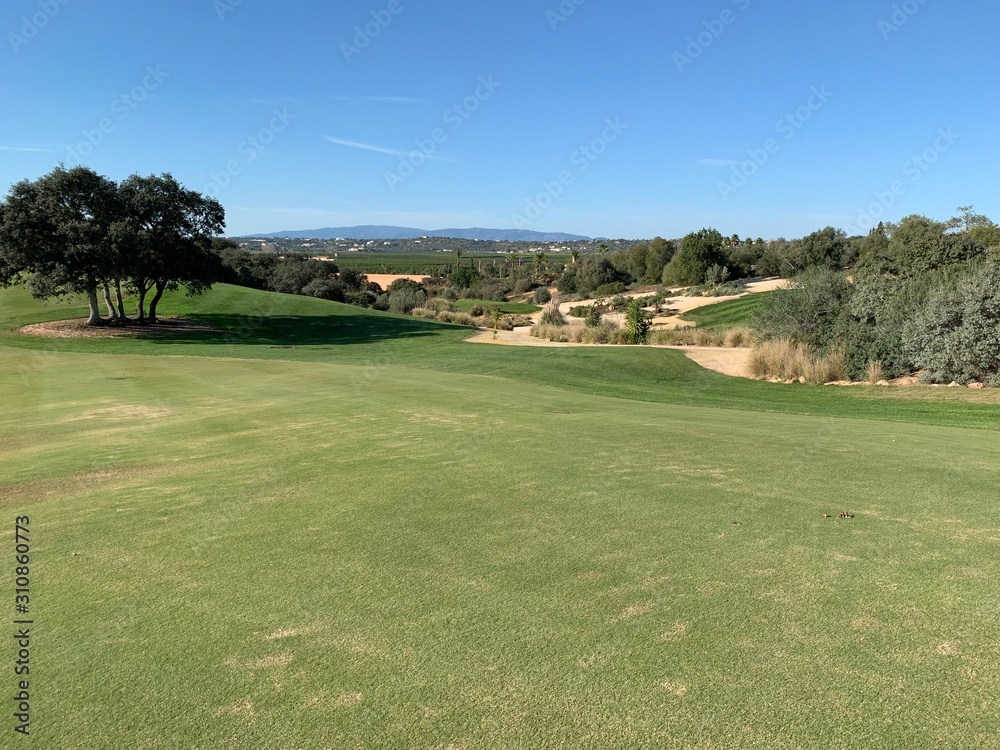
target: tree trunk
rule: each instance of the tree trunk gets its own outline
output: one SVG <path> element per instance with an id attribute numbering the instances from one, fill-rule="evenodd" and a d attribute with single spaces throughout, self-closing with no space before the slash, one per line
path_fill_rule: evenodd
<path id="1" fill-rule="evenodd" d="M 87 322 L 87 326 L 100 326 L 103 322 L 100 312 L 96 281 L 88 284 L 87 292 L 89 308 L 89 316 Z"/>
<path id="2" fill-rule="evenodd" d="M 149 305 L 148 323 L 154 323 L 158 322 L 156 312 L 157 305 L 160 300 L 161 299 L 166 287 L 166 283 L 156 282 L 156 291 L 154 296 Z"/>
<path id="3" fill-rule="evenodd" d="M 121 278 L 115 278 L 115 286 L 117 306 L 121 325 L 127 324 L 128 320 L 125 311 L 124 302 L 121 287 Z"/>
<path id="4" fill-rule="evenodd" d="M 103 285 L 104 298 L 107 308 L 110 321 L 113 323 L 117 322 L 117 313 L 111 299 L 110 287 L 108 282 L 104 280 Z"/>
<path id="5" fill-rule="evenodd" d="M 140 284 L 139 287 L 139 293 L 137 307 L 138 321 L 140 325 L 144 324 L 146 320 L 144 306 L 144 302 L 146 293 L 146 289 L 144 285 Z"/>

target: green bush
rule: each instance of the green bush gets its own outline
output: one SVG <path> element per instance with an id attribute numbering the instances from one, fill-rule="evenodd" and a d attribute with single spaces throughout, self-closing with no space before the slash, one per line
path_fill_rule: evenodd
<path id="1" fill-rule="evenodd" d="M 596 328 L 600 326 L 602 322 L 602 313 L 600 309 L 597 305 L 593 305 L 588 308 L 586 313 L 583 317 L 586 326 L 592 328 Z"/>
<path id="2" fill-rule="evenodd" d="M 628 343 L 637 345 L 647 343 L 651 323 L 639 299 L 631 299 L 627 305 L 625 311 L 625 318 L 624 329 L 627 334 Z"/>
<path id="3" fill-rule="evenodd" d="M 536 304 L 545 304 L 551 301 L 552 296 L 548 289 L 540 286 L 533 294 L 532 301 Z"/>
<path id="4" fill-rule="evenodd" d="M 814 267 L 797 277 L 788 288 L 777 290 L 766 298 L 751 314 L 749 320 L 751 329 L 758 340 L 771 340 L 786 339 L 819 349 L 823 349 L 836 341 L 838 328 L 853 290 L 843 274 L 820 267 Z"/>
<path id="5" fill-rule="evenodd" d="M 956 381 L 965 384 L 976 381 L 991 385 L 1000 385 L 1000 265 L 991 262 L 969 268 L 955 278 L 944 278 L 929 291 L 925 302 L 905 327 L 902 336 L 904 346 L 917 366 L 926 370 L 926 380 L 940 383 Z"/>
<path id="6" fill-rule="evenodd" d="M 621 282 L 612 282 L 614 283 L 604 284 L 596 288 L 594 291 L 595 297 L 606 297 L 620 294 L 626 291 L 626 285 Z"/>
<path id="7" fill-rule="evenodd" d="M 525 294 L 535 289 L 541 285 L 538 282 L 529 278 L 520 278 L 515 281 L 513 288 L 513 293 L 518 295 Z"/>
<path id="8" fill-rule="evenodd" d="M 436 297 L 427 301 L 426 306 L 427 308 L 436 312 L 454 311 L 454 305 L 452 301 L 442 297 Z"/>

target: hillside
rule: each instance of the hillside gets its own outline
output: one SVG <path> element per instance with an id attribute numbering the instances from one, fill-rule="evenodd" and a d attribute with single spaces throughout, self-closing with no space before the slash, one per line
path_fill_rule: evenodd
<path id="1" fill-rule="evenodd" d="M 551 233 L 522 230 L 485 229 L 481 228 L 429 230 L 392 226 L 369 226 L 362 226 L 284 231 L 272 233 L 248 235 L 238 239 L 255 238 L 280 239 L 336 239 L 379 240 L 412 239 L 424 237 L 448 238 L 474 240 L 533 242 L 557 242 L 590 241 L 589 237 L 563 233 Z"/>

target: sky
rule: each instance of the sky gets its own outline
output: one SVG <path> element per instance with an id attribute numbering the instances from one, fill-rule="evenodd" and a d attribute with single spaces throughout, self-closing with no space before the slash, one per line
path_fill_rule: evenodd
<path id="1" fill-rule="evenodd" d="M 825 1 L 701 0 L 673 3 L 627 0 L 507 0 L 501 4 L 443 0 L 342 0 L 328 5 L 298 0 L 145 0 L 7 0 L 0 12 L 0 90 L 7 115 L 0 122 L 0 189 L 48 173 L 56 164 L 85 165 L 113 179 L 164 172 L 224 204 L 229 235 L 367 224 L 399 225 L 427 229 L 478 227 L 517 228 L 615 238 L 677 237 L 704 227 L 756 238 L 797 237 L 830 225 L 858 235 L 877 222 L 919 213 L 945 220 L 966 204 L 1000 222 L 1000 86 L 1000 5 L 994 0 Z"/>

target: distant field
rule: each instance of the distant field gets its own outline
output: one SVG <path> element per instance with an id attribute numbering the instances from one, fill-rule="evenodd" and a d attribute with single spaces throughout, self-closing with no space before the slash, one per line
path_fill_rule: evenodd
<path id="1" fill-rule="evenodd" d="M 202 297 L 169 296 L 162 311 L 214 324 L 218 332 L 123 339 L 31 339 L 11 332 L 20 325 L 82 313 L 80 306 L 39 305 L 18 289 L 0 291 L 0 503 L 9 518 L 31 516 L 38 624 L 34 746 L 48 748 L 263 748 L 673 749 L 702 748 L 997 748 L 996 612 L 1000 604 L 996 489 L 1000 476 L 1000 409 L 995 391 L 784 386 L 730 378 L 700 369 L 676 351 L 636 348 L 535 349 L 462 343 L 469 330 L 316 300 L 222 286 Z"/>
<path id="2" fill-rule="evenodd" d="M 748 325 L 749 314 L 774 292 L 762 292 L 740 298 L 692 310 L 680 316 L 682 320 L 691 321 L 702 327 L 711 328 L 728 328 Z"/>
<path id="3" fill-rule="evenodd" d="M 392 274 L 419 274 L 433 276 L 443 275 L 454 269 L 455 259 L 453 253 L 379 253 L 343 253 L 335 260 L 339 267 L 355 269 L 365 273 Z M 461 264 L 478 266 L 481 261 L 483 265 L 504 264 L 507 259 L 505 255 L 491 254 L 475 254 L 465 253 Z"/>

